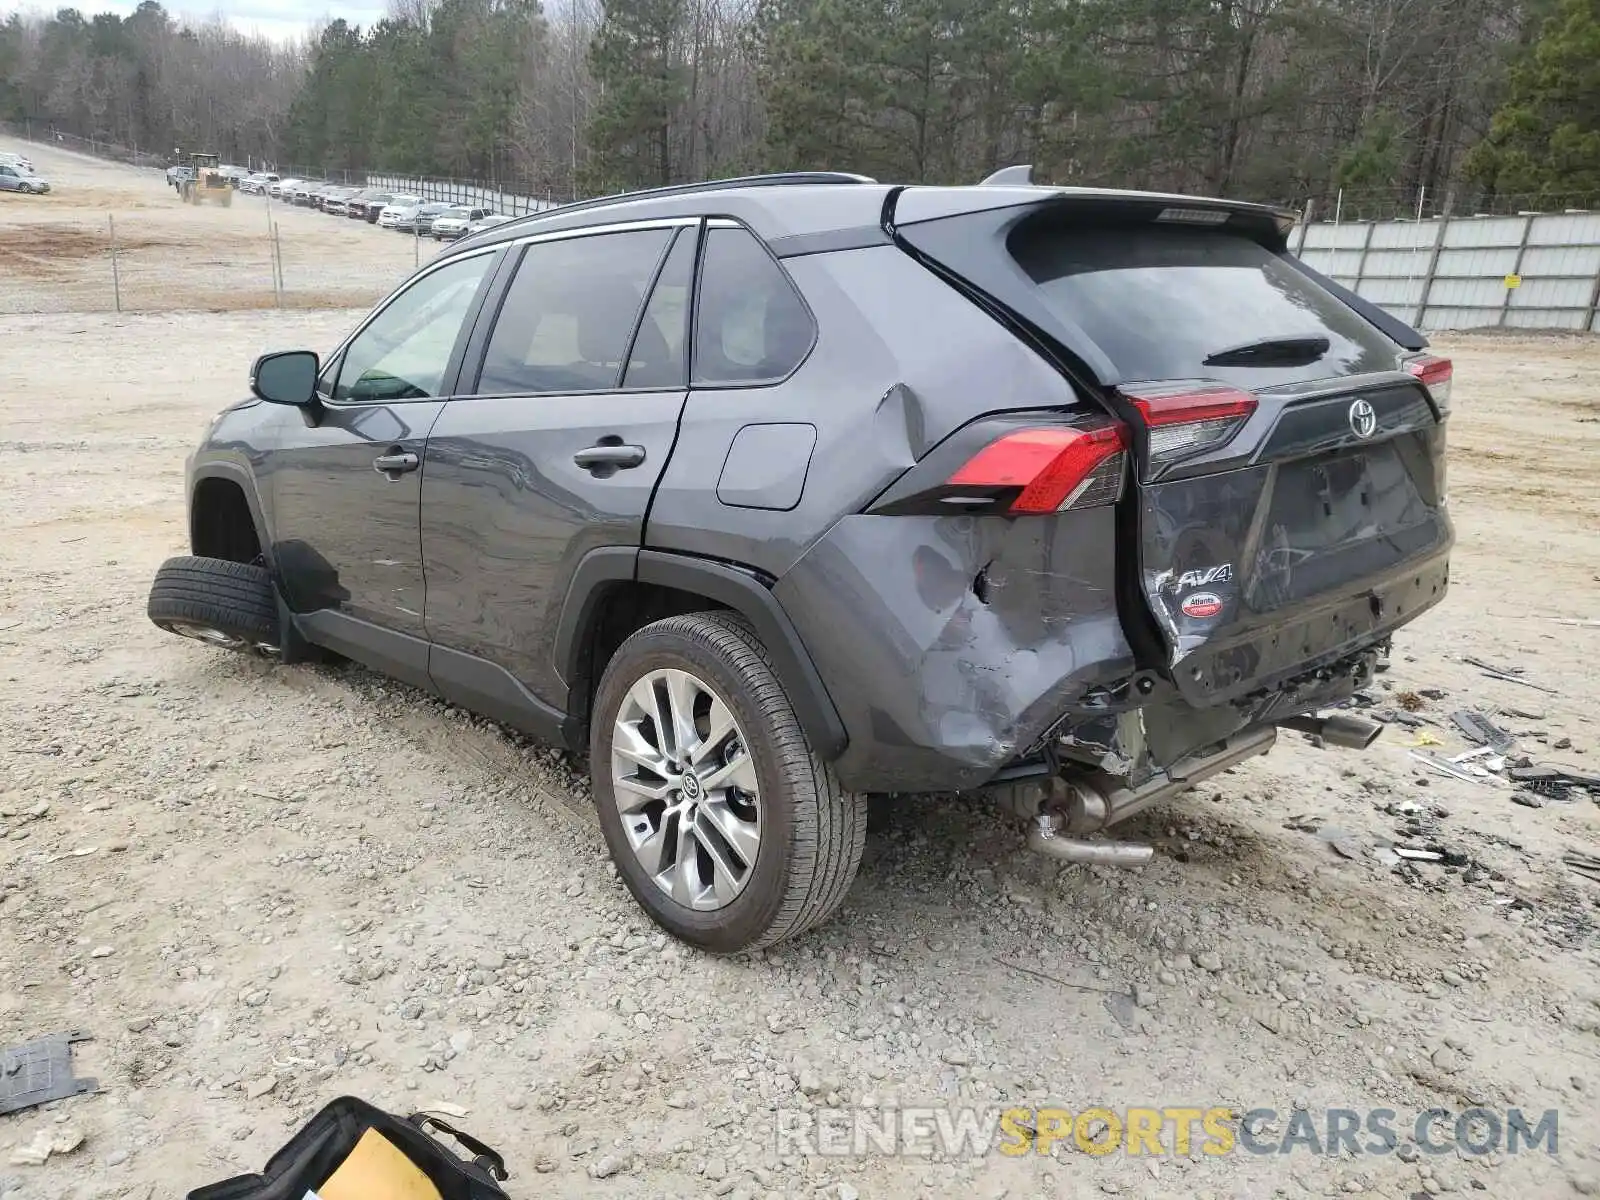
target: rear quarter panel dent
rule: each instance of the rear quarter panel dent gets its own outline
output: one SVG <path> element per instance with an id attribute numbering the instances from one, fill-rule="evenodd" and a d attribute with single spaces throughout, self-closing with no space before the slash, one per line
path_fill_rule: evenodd
<path id="1" fill-rule="evenodd" d="M 1104 509 L 1043 519 L 851 516 L 840 522 L 774 589 L 808 647 L 849 731 L 849 746 L 837 766 L 843 782 L 861 790 L 929 791 L 975 787 L 1029 747 L 1089 685 L 1131 672 L 1134 662 L 1118 620 L 1111 578 L 1112 510 Z"/>

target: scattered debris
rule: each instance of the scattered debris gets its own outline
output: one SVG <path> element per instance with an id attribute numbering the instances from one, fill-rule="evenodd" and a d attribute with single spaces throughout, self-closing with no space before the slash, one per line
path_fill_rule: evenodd
<path id="1" fill-rule="evenodd" d="M 1570 788 L 1586 792 L 1600 801 L 1600 775 L 1551 764 L 1533 764 L 1526 766 L 1513 766 L 1506 772 L 1512 781 L 1547 796 L 1563 796 Z"/>
<path id="2" fill-rule="evenodd" d="M 1395 698 L 1398 705 L 1409 712 L 1416 712 L 1425 707 L 1425 700 L 1415 692 L 1408 691 L 1397 694 Z"/>
<path id="3" fill-rule="evenodd" d="M 1406 743 L 1407 747 L 1416 748 L 1427 746 L 1437 746 L 1443 744 L 1442 740 L 1430 731 L 1423 729 L 1419 729 L 1415 738 Z"/>
<path id="4" fill-rule="evenodd" d="M 1441 852 L 1428 849 L 1405 846 L 1394 846 L 1393 851 L 1399 858 L 1411 861 L 1420 861 L 1435 862 L 1445 860 L 1445 855 Z"/>
<path id="5" fill-rule="evenodd" d="M 1558 694 L 1556 690 L 1523 678 L 1524 669 L 1520 667 L 1503 667 L 1472 656 L 1463 656 L 1461 661 L 1477 668 L 1488 677 L 1519 683 L 1523 685 L 1548 694 Z"/>
<path id="6" fill-rule="evenodd" d="M 88 1034 L 74 1032 L 44 1036 L 0 1051 L 0 1114 L 10 1113 L 97 1089 L 97 1080 L 90 1078 L 74 1078 L 71 1068 L 71 1044 L 89 1040 Z"/>
<path id="7" fill-rule="evenodd" d="M 1476 657 L 1463 655 L 1461 659 L 1464 663 L 1498 674 L 1515 676 L 1524 674 L 1525 668 L 1520 667 L 1502 666 Z"/>
<path id="8" fill-rule="evenodd" d="M 1345 859 L 1358 860 L 1364 856 L 1359 842 L 1351 832 L 1336 826 L 1329 825 L 1319 828 L 1316 832 L 1318 837 L 1327 842 L 1334 851 Z"/>
<path id="9" fill-rule="evenodd" d="M 1511 797 L 1512 803 L 1535 809 L 1544 807 L 1545 802 L 1543 798 L 1534 792 L 1523 791 L 1515 793 Z"/>
<path id="10" fill-rule="evenodd" d="M 1512 735 L 1479 710 L 1463 709 L 1452 714 L 1450 720 L 1471 741 L 1488 747 L 1503 754 L 1513 749 L 1515 745 Z"/>
<path id="11" fill-rule="evenodd" d="M 43 1166 L 52 1155 L 64 1155 L 72 1153 L 81 1147 L 85 1139 L 83 1132 L 75 1127 L 63 1125 L 53 1128 L 44 1128 L 37 1131 L 31 1140 L 14 1148 L 9 1158 L 10 1166 Z"/>
<path id="12" fill-rule="evenodd" d="M 1437 772 L 1468 782 L 1478 783 L 1485 779 L 1494 778 L 1481 768 L 1473 769 L 1467 766 L 1459 766 L 1434 753 L 1412 749 L 1408 756 Z"/>

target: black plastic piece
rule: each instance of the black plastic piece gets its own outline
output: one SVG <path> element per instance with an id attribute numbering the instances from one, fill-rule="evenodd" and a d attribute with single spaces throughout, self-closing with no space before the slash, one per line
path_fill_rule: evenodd
<path id="1" fill-rule="evenodd" d="M 75 1031 L 70 1033 L 49 1035 L 0 1050 L 0 1114 L 15 1112 L 72 1096 L 97 1090 L 97 1080 L 90 1078 L 74 1078 L 71 1067 L 71 1044 L 89 1040 L 89 1035 Z"/>

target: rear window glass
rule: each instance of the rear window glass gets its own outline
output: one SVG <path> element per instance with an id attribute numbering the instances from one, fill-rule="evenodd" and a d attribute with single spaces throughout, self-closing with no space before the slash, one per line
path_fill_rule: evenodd
<path id="1" fill-rule="evenodd" d="M 1011 238 L 1010 250 L 1017 263 L 1037 285 L 1044 304 L 1054 315 L 1078 327 L 1111 361 L 1125 380 L 1212 378 L 1254 387 L 1396 368 L 1398 348 L 1368 322 L 1283 259 L 1245 237 L 1215 231 L 1143 225 L 1135 227 L 1025 227 Z M 1206 366 L 1207 357 L 1262 338 L 1327 337 L 1330 349 L 1315 362 L 1289 365 Z"/>

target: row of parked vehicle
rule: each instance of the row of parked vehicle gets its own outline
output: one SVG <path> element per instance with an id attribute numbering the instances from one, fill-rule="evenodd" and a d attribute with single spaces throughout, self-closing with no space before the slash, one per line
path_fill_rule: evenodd
<path id="1" fill-rule="evenodd" d="M 265 172 L 246 176 L 237 185 L 241 192 L 266 195 L 289 205 L 313 208 L 331 215 L 355 219 L 418 236 L 430 236 L 439 241 L 453 240 L 511 220 L 510 215 L 500 214 L 485 205 L 461 205 L 427 200 L 420 196 L 373 187 L 359 187 L 294 178 L 282 178 L 275 173 Z"/>
<path id="2" fill-rule="evenodd" d="M 44 194 L 50 191 L 50 183 L 37 173 L 31 160 L 18 153 L 0 150 L 0 192 L 9 191 L 30 194 Z"/>

